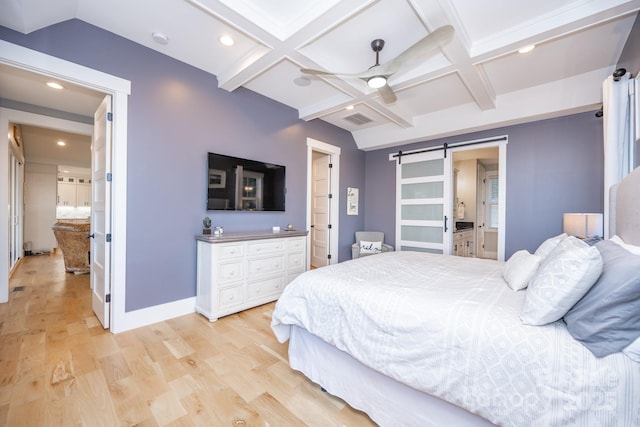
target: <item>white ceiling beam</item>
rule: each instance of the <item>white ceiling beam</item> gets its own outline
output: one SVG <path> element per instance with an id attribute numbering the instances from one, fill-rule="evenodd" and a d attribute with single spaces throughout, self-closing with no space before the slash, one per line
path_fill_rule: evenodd
<path id="1" fill-rule="evenodd" d="M 427 28 L 432 31 L 444 25 L 452 25 L 455 30 L 453 40 L 441 49 L 449 61 L 458 67 L 458 75 L 481 110 L 495 109 L 495 93 L 491 84 L 482 69 L 474 66 L 469 51 L 469 37 L 463 30 L 462 22 L 449 2 L 444 0 L 432 0 L 419 2 L 412 0 L 412 5 Z"/>
<path id="2" fill-rule="evenodd" d="M 400 133 L 391 125 L 385 125 L 352 132 L 358 148 L 366 151 L 415 142 L 429 141 L 434 139 L 543 119 L 594 110 L 601 104 L 601 86 L 603 81 L 611 72 L 610 67 L 564 79 L 498 96 L 499 109 L 480 111 L 474 103 L 463 105 L 417 117 L 415 121 L 415 126 Z"/>
<path id="3" fill-rule="evenodd" d="M 298 62 L 304 64 L 312 62 L 300 53 L 299 48 L 309 43 L 311 39 L 316 38 L 347 20 L 355 14 L 360 12 L 363 8 L 374 2 L 373 0 L 349 0 L 340 2 L 322 14 L 298 31 L 292 34 L 285 40 L 281 40 L 242 16 L 234 12 L 235 17 L 230 20 L 235 22 L 242 21 L 242 27 L 246 29 L 248 25 L 253 28 L 251 32 L 258 42 L 270 49 L 268 53 L 250 58 L 246 58 L 234 65 L 223 75 L 218 75 L 219 87 L 231 91 L 245 85 L 257 76 L 276 65 L 284 57 L 295 57 L 299 58 Z M 193 3 L 198 0 L 186 0 Z M 225 14 L 225 18 L 229 19 L 229 14 Z"/>
<path id="4" fill-rule="evenodd" d="M 501 32 L 487 38 L 475 42 L 470 50 L 474 63 L 483 62 L 512 52 L 527 45 L 539 43 L 564 36 L 571 33 L 585 29 L 592 26 L 637 12 L 640 8 L 640 0 L 583 0 L 575 2 L 559 11 L 555 10 L 546 15 L 520 24 L 516 27 L 506 28 Z"/>

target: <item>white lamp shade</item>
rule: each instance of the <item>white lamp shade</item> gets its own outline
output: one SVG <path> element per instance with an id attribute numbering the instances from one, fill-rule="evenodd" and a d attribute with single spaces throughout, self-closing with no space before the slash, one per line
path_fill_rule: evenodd
<path id="1" fill-rule="evenodd" d="M 586 238 L 592 236 L 603 236 L 603 214 L 597 213 L 565 213 L 563 217 L 563 230 L 566 234 L 581 238 Z"/>

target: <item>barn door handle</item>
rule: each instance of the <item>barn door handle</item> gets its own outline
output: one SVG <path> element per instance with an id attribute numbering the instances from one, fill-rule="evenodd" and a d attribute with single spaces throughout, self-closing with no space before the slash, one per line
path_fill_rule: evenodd
<path id="1" fill-rule="evenodd" d="M 448 229 L 447 226 L 447 221 L 448 219 L 446 215 L 444 217 L 444 232 L 446 233 Z"/>

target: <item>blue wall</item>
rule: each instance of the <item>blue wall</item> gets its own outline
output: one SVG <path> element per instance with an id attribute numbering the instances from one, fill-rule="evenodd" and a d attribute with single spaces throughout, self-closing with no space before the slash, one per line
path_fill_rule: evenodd
<path id="1" fill-rule="evenodd" d="M 388 160 L 389 154 L 401 150 L 406 151 L 427 147 L 504 135 L 508 135 L 507 153 L 506 238 L 505 257 L 522 248 L 533 252 L 545 238 L 562 232 L 562 215 L 566 212 L 603 212 L 603 136 L 602 121 L 590 112 L 580 114 L 431 141 L 427 143 L 417 143 L 394 148 L 367 152 L 366 157 L 365 177 L 367 184 L 365 192 L 365 228 L 384 231 L 387 242 L 395 243 L 395 163 Z"/>
<path id="2" fill-rule="evenodd" d="M 132 82 L 128 120 L 127 281 L 126 310 L 130 311 L 194 296 L 196 283 L 196 256 L 194 235 L 201 232 L 201 221 L 204 216 L 210 216 L 214 225 L 222 225 L 226 231 L 255 230 L 270 230 L 273 225 L 295 224 L 299 227 L 306 224 L 306 137 L 341 147 L 341 188 L 339 260 L 349 259 L 353 233 L 364 226 L 363 215 L 346 217 L 346 186 L 364 188 L 364 153 L 357 148 L 350 133 L 320 120 L 305 122 L 298 119 L 297 111 L 245 89 L 239 89 L 231 93 L 217 88 L 217 78 L 212 75 L 78 20 L 71 20 L 25 35 L 0 27 L 1 39 L 126 79 Z M 206 156 L 209 151 L 281 164 L 287 166 L 287 190 L 286 213 L 215 213 L 206 211 Z"/>

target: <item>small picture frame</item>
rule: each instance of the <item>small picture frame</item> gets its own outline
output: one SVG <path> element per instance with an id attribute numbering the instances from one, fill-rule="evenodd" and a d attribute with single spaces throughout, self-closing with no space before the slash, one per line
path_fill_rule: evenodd
<path id="1" fill-rule="evenodd" d="M 358 215 L 359 195 L 359 188 L 347 187 L 347 215 Z"/>
<path id="2" fill-rule="evenodd" d="M 221 188 L 225 188 L 226 184 L 226 172 L 221 170 L 213 169 L 209 169 L 208 188 L 212 189 Z"/>

